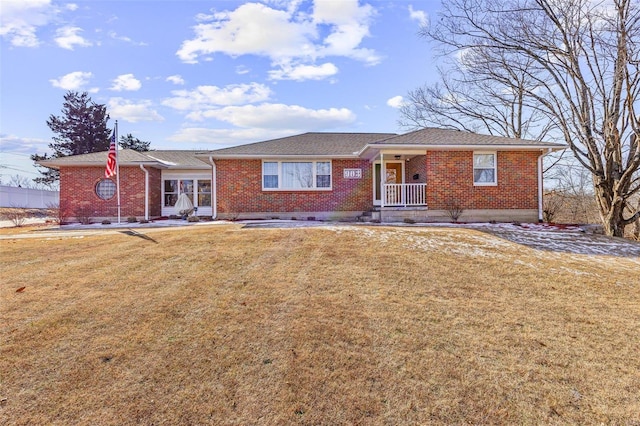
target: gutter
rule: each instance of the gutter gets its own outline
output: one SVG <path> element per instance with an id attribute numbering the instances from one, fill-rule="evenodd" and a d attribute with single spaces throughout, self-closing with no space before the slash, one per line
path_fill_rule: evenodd
<path id="1" fill-rule="evenodd" d="M 212 167 L 212 201 L 211 199 L 212 205 L 212 218 L 213 220 L 217 219 L 217 180 L 216 182 L 217 174 L 216 165 L 211 154 L 208 158 L 210 163 Z"/>
<path id="2" fill-rule="evenodd" d="M 149 221 L 149 173 L 147 169 L 145 169 L 143 164 L 139 164 L 140 168 L 145 174 L 145 220 Z"/>
<path id="3" fill-rule="evenodd" d="M 357 152 L 352 154 L 316 154 L 318 155 L 310 154 L 216 154 L 216 159 L 290 159 L 303 160 L 307 159 L 311 160 L 320 159 L 351 159 L 358 158 Z M 196 156 L 196 158 L 205 157 L 203 156 Z"/>
<path id="4" fill-rule="evenodd" d="M 375 149 L 380 151 L 385 150 L 418 150 L 422 151 L 435 150 L 463 150 L 465 151 L 490 150 L 494 151 L 499 150 L 527 150 L 548 149 L 549 151 L 565 149 L 567 145 L 553 144 L 550 145 L 532 144 L 447 144 L 389 144 L 375 143 L 365 145 L 361 150 L 354 153 L 358 156 L 362 156 L 367 149 Z"/>
<path id="5" fill-rule="evenodd" d="M 538 157 L 538 219 L 541 224 L 544 221 L 543 210 L 543 157 L 552 152 L 553 150 L 552 148 L 548 148 L 546 152 L 543 149 L 542 152 Z"/>

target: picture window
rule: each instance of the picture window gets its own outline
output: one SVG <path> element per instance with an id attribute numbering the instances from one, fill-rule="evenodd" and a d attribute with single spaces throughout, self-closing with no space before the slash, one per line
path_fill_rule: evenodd
<path id="1" fill-rule="evenodd" d="M 264 161 L 262 169 L 262 182 L 263 190 L 330 190 L 332 183 L 331 161 Z"/>

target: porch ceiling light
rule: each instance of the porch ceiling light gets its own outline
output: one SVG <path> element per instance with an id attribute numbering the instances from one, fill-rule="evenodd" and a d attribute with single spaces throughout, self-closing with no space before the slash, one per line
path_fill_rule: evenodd
<path id="1" fill-rule="evenodd" d="M 395 159 L 398 160 L 401 158 L 401 155 L 395 155 Z"/>

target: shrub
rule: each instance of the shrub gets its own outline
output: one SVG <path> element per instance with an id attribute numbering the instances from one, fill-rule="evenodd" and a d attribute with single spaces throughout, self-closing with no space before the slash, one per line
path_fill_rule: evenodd
<path id="1" fill-rule="evenodd" d="M 75 210 L 75 216 L 78 221 L 82 224 L 91 224 L 92 222 L 92 214 L 91 209 L 90 207 L 85 205 L 84 206 L 80 205 L 82 206 L 78 206 Z"/>
<path id="2" fill-rule="evenodd" d="M 464 211 L 460 204 L 458 200 L 451 198 L 445 204 L 445 209 L 448 214 L 453 223 L 458 222 L 458 220 Z"/>
<path id="3" fill-rule="evenodd" d="M 21 227 L 25 224 L 26 220 L 29 216 L 27 209 L 22 207 L 15 207 L 13 206 L 9 209 L 7 209 L 3 216 L 7 220 L 11 221 L 15 227 Z"/>
<path id="4" fill-rule="evenodd" d="M 550 223 L 554 221 L 554 219 L 563 208 L 565 203 L 565 197 L 561 194 L 559 194 L 554 191 L 543 195 L 543 218 L 545 222 Z"/>
<path id="5" fill-rule="evenodd" d="M 100 223 L 102 223 L 102 225 L 110 225 L 111 223 L 111 221 L 109 220 L 104 220 Z"/>
<path id="6" fill-rule="evenodd" d="M 130 223 L 135 223 L 137 222 L 137 218 L 133 216 L 131 216 L 127 218 L 127 222 Z"/>
<path id="7" fill-rule="evenodd" d="M 48 203 L 46 209 L 46 216 L 53 218 L 53 221 L 59 224 L 65 223 L 67 219 L 67 215 L 65 213 L 65 209 L 61 209 L 58 203 Z"/>
<path id="8" fill-rule="evenodd" d="M 199 222 L 200 220 L 198 216 L 189 216 L 187 219 L 188 222 Z"/>

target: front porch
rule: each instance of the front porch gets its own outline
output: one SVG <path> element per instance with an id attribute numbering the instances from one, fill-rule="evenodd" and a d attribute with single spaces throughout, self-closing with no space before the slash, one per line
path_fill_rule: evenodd
<path id="1" fill-rule="evenodd" d="M 426 183 L 386 183 L 382 185 L 382 196 L 380 202 L 380 207 L 422 207 L 426 208 Z"/>
<path id="2" fill-rule="evenodd" d="M 371 161 L 374 166 L 373 184 L 374 188 L 374 206 L 384 209 L 389 208 L 418 208 L 423 211 L 427 207 L 426 158 L 426 152 L 406 151 L 380 152 Z"/>

